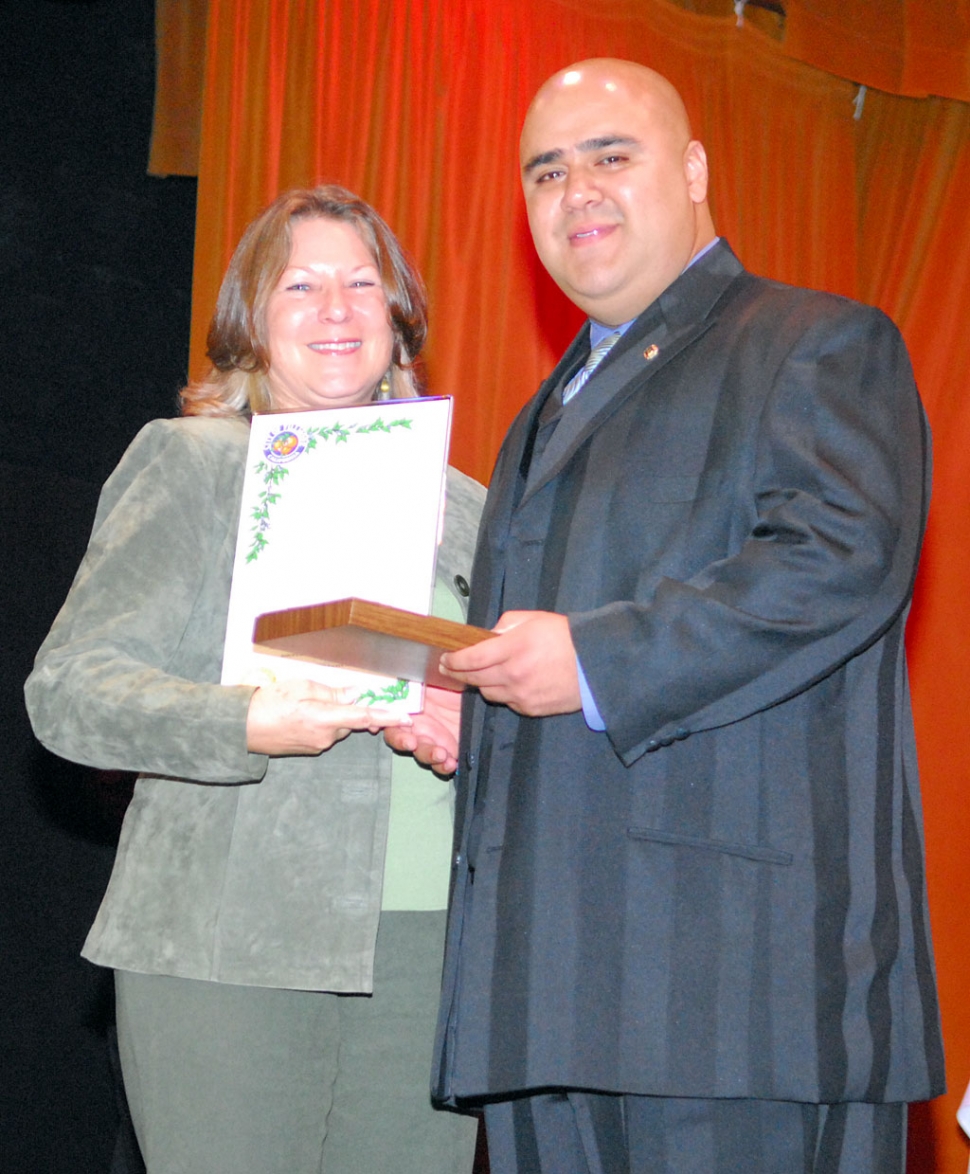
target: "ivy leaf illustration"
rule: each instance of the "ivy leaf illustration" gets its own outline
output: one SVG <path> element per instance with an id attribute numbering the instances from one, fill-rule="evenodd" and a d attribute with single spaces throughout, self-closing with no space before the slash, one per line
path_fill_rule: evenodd
<path id="1" fill-rule="evenodd" d="M 406 679 L 398 679 L 397 681 L 385 687 L 378 692 L 367 690 L 358 696 L 355 703 L 359 705 L 371 705 L 383 703 L 389 703 L 405 699 L 408 695 L 410 684 Z"/>
<path id="2" fill-rule="evenodd" d="M 254 472 L 262 477 L 264 486 L 259 495 L 260 505 L 252 508 L 251 517 L 257 525 L 253 526 L 254 534 L 246 559 L 247 563 L 254 561 L 269 542 L 263 532 L 269 528 L 269 507 L 278 503 L 281 495 L 277 490 L 290 471 L 288 467 L 272 464 L 260 458 L 254 467 Z M 380 416 L 369 425 L 358 425 L 348 428 L 337 421 L 331 426 L 314 426 L 306 430 L 307 440 L 305 450 L 317 449 L 317 440 L 328 441 L 333 437 L 335 444 L 346 443 L 351 435 L 381 432 L 388 433 L 395 427 L 411 428 L 412 420 L 403 418 L 393 420 L 388 424 Z M 388 701 L 398 698 L 383 698 Z"/>

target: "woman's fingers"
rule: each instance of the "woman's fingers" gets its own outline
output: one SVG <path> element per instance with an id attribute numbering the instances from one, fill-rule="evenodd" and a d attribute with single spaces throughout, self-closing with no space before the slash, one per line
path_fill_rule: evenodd
<path id="1" fill-rule="evenodd" d="M 313 681 L 293 680 L 260 687 L 251 698 L 247 720 L 247 746 L 250 751 L 270 755 L 312 755 L 324 751 L 356 730 L 378 731 L 387 727 L 411 724 L 410 715 L 394 713 L 387 710 L 349 704 L 355 696 L 355 690 L 335 689 Z"/>

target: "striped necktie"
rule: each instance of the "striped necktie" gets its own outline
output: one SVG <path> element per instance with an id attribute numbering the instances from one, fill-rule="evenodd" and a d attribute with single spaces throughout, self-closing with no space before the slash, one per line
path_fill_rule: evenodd
<path id="1" fill-rule="evenodd" d="M 584 365 L 569 381 L 562 390 L 562 401 L 564 405 L 578 393 L 586 383 L 602 360 L 622 335 L 619 331 L 614 331 L 602 339 L 591 351 Z"/>

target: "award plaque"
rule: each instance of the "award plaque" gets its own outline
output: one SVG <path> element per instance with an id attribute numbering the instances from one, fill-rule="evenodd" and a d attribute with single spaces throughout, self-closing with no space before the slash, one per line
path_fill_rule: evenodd
<path id="1" fill-rule="evenodd" d="M 260 650 L 322 664 L 351 667 L 386 676 L 414 681 L 460 691 L 463 684 L 440 674 L 438 663 L 443 652 L 460 649 L 492 637 L 492 631 L 452 621 L 423 615 L 356 598 L 342 600 L 263 614 L 256 619 L 252 641 Z"/>

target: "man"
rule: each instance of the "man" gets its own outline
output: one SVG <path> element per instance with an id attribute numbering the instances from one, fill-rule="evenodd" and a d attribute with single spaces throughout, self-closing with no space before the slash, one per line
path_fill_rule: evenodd
<path id="1" fill-rule="evenodd" d="M 535 247 L 554 280 L 591 319 L 508 433 L 491 484 L 476 558 L 469 620 L 501 634 L 442 661 L 467 690 L 459 755 L 440 696 L 429 695 L 428 715 L 393 740 L 444 771 L 460 763 L 458 843 L 434 1091 L 446 1103 L 484 1102 L 493 1172 L 888 1172 L 904 1168 L 906 1102 L 942 1092 L 942 1057 L 923 877 L 921 817 L 902 637 L 928 502 L 927 432 L 903 345 L 893 325 L 875 309 L 750 276 L 715 232 L 707 206 L 707 164 L 676 91 L 656 73 L 628 62 L 593 59 L 560 72 L 542 87 L 528 112 L 521 139 L 522 180 Z M 614 344 L 593 372 L 573 378 L 602 340 Z"/>

